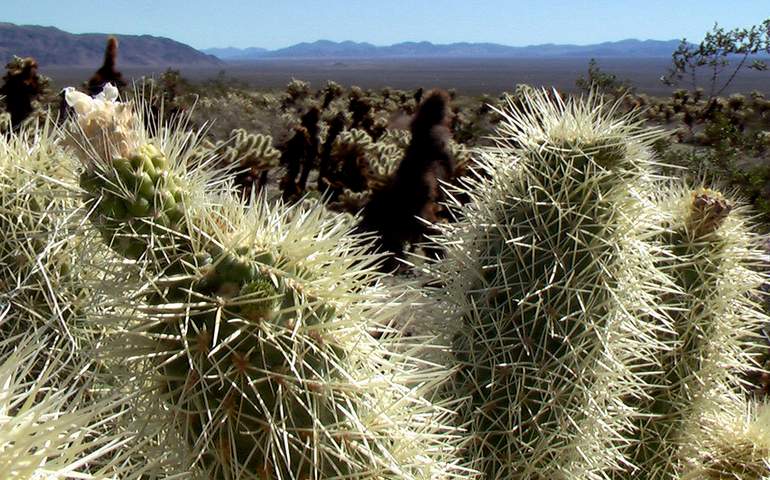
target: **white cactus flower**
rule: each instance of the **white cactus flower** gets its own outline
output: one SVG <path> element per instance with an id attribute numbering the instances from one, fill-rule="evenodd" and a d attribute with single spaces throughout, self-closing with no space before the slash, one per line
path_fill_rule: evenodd
<path id="1" fill-rule="evenodd" d="M 118 89 L 109 82 L 97 96 L 91 97 L 70 87 L 64 90 L 66 103 L 76 111 L 76 126 L 73 138 L 77 152 L 81 158 L 89 163 L 95 160 L 102 162 L 110 162 L 114 156 L 126 157 L 143 143 L 138 126 L 139 120 L 134 113 L 130 103 L 118 101 Z"/>

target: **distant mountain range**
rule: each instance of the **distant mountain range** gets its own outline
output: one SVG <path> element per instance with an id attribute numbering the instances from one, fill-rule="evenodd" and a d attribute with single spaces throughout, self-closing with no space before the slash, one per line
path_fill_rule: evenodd
<path id="1" fill-rule="evenodd" d="M 120 42 L 118 67 L 222 66 L 223 61 L 244 61 L 262 59 L 344 59 L 415 58 L 640 58 L 670 57 L 679 44 L 679 40 L 657 41 L 632 39 L 588 45 L 567 45 L 549 44 L 515 47 L 492 43 L 470 43 L 434 44 L 430 42 L 404 42 L 386 46 L 378 46 L 364 42 L 319 40 L 311 43 L 305 42 L 275 50 L 260 48 L 213 48 L 200 51 L 182 43 L 166 38 L 147 35 L 116 35 Z M 74 34 L 52 27 L 0 23 L 0 61 L 8 61 L 14 55 L 35 57 L 42 66 L 82 66 L 97 67 L 102 62 L 107 35 L 102 33 Z"/>
<path id="2" fill-rule="evenodd" d="M 0 23 L 0 61 L 9 61 L 13 55 L 34 57 L 41 66 L 87 66 L 97 68 L 101 65 L 108 35 L 96 33 L 92 34 L 72 34 L 53 27 L 33 26 L 19 26 L 9 23 Z M 125 66 L 140 67 L 195 66 L 220 66 L 223 62 L 215 56 L 203 53 L 187 45 L 167 38 L 144 35 L 115 35 L 119 41 L 118 69 Z"/>
<path id="3" fill-rule="evenodd" d="M 666 41 L 629 39 L 615 42 L 607 42 L 590 45 L 569 45 L 547 44 L 519 47 L 514 47 L 491 43 L 470 43 L 434 44 L 430 42 L 405 42 L 387 46 L 378 46 L 368 43 L 347 41 L 337 42 L 322 40 L 310 43 L 304 42 L 285 48 L 274 50 L 255 48 L 240 49 L 236 48 L 220 48 L 204 49 L 203 52 L 214 55 L 223 60 L 232 61 L 240 61 L 273 58 L 294 58 L 298 59 L 321 58 L 449 58 L 532 58 L 555 57 L 613 58 L 669 57 L 679 44 L 680 40 L 670 40 Z"/>

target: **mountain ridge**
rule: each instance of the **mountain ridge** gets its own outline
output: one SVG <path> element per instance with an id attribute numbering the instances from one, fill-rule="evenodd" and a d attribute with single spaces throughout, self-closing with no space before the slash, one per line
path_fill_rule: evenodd
<path id="1" fill-rule="evenodd" d="M 102 63 L 107 38 L 111 35 L 100 33 L 73 34 L 51 26 L 27 25 L 18 25 L 6 22 L 0 22 L 0 60 L 10 61 L 13 55 L 34 57 L 40 65 L 53 66 L 92 66 L 96 68 Z M 199 51 L 187 45 L 168 38 L 148 35 L 126 35 L 116 34 L 119 44 L 118 67 L 177 66 L 213 66 L 222 65 L 222 61 L 216 57 Z"/>
<path id="2" fill-rule="evenodd" d="M 230 47 L 226 49 L 202 49 L 206 53 L 213 54 L 218 53 L 221 60 L 233 61 L 281 58 L 416 58 L 424 57 L 437 58 L 460 58 L 464 57 L 483 58 L 591 57 L 599 58 L 618 57 L 644 57 L 648 58 L 669 57 L 679 44 L 681 40 L 648 40 L 626 39 L 586 45 L 560 44 L 551 43 L 525 46 L 510 46 L 494 43 L 457 42 L 448 44 L 436 44 L 426 41 L 408 41 L 385 46 L 378 46 L 365 42 L 318 40 L 314 42 L 303 42 L 283 48 L 272 50 L 252 48 L 248 49 L 241 49 Z"/>

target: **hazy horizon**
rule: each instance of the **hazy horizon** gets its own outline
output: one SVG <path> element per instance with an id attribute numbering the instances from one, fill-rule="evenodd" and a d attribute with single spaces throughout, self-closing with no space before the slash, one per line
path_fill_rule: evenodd
<path id="1" fill-rule="evenodd" d="M 293 44 L 280 46 L 275 48 L 268 48 L 257 45 L 246 47 L 237 47 L 232 45 L 208 47 L 199 48 L 202 50 L 225 49 L 232 48 L 244 50 L 251 48 L 265 48 L 268 50 L 279 50 L 303 43 L 312 44 L 318 42 L 330 41 L 336 43 L 341 43 L 350 41 L 359 44 L 370 44 L 376 47 L 386 47 L 403 43 L 417 43 L 428 42 L 437 45 L 446 45 L 460 43 L 482 44 L 484 43 L 501 45 L 503 46 L 517 48 L 547 45 L 563 45 L 588 46 L 603 43 L 611 43 L 629 40 L 650 41 L 677 41 L 680 39 L 670 38 L 666 39 L 654 38 L 626 38 L 615 40 L 607 40 L 590 43 L 568 43 L 552 42 L 533 44 L 512 45 L 495 42 L 469 42 L 461 40 L 446 43 L 432 42 L 425 40 L 414 39 L 399 41 L 387 44 L 375 44 L 370 42 L 351 40 L 332 40 L 324 38 L 309 40 L 304 40 Z M 104 33 L 102 32 L 88 32 L 91 33 Z"/>
<path id="2" fill-rule="evenodd" d="M 478 43 L 495 43 L 514 47 L 545 44 L 564 44 L 585 45 L 630 39 L 649 40 L 668 40 L 685 38 L 698 42 L 717 20 L 724 28 L 744 27 L 760 22 L 765 16 L 751 13 L 767 9 L 766 1 L 751 0 L 735 1 L 728 6 L 719 0 L 679 1 L 673 8 L 670 1 L 557 0 L 504 2 L 499 0 L 472 2 L 448 0 L 423 4 L 401 0 L 356 3 L 340 0 L 328 0 L 322 3 L 306 0 L 280 4 L 242 0 L 225 0 L 214 3 L 201 0 L 166 0 L 162 2 L 146 0 L 114 0 L 107 6 L 97 0 L 36 0 L 34 10 L 28 1 L 6 0 L 1 21 L 19 24 L 52 26 L 73 33 L 109 33 L 168 37 L 199 49 L 260 47 L 272 50 L 300 43 L 320 40 L 364 42 L 379 46 L 411 41 L 444 44 L 461 42 Z"/>

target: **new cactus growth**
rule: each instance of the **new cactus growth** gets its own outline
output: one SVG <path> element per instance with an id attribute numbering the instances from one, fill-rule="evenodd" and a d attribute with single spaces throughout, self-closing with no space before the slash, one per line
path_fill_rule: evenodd
<path id="1" fill-rule="evenodd" d="M 657 350 L 659 327 L 645 319 L 656 318 L 665 325 L 655 296 L 668 285 L 667 277 L 655 267 L 656 255 L 646 240 L 657 233 L 659 219 L 651 201 L 652 158 L 648 148 L 661 133 L 642 130 L 632 117 L 616 118 L 615 112 L 595 98 L 566 100 L 550 93 L 529 91 L 508 100 L 508 107 L 498 112 L 504 118 L 497 131 L 498 146 L 488 151 L 456 194 L 468 195 L 469 204 L 452 208 L 462 221 L 445 227 L 439 243 L 446 248 L 448 258 L 436 267 L 463 324 L 454 338 L 454 354 L 461 370 L 455 377 L 453 396 L 469 398 L 459 411 L 470 436 L 466 449 L 467 460 L 490 479 L 601 479 L 626 466 L 627 435 L 637 414 L 632 400 L 644 395 L 640 369 Z"/>
<path id="2" fill-rule="evenodd" d="M 104 201 L 114 195 L 123 200 L 122 217 L 101 212 L 94 220 L 100 229 L 106 217 L 110 233 L 136 229 L 132 221 L 150 224 L 149 233 L 128 235 L 136 244 L 111 243 L 114 249 L 129 257 L 140 244 L 148 253 L 142 257 L 153 274 L 145 289 L 145 301 L 134 308 L 141 321 L 126 331 L 128 355 L 147 364 L 160 388 L 155 392 L 196 454 L 192 461 L 211 478 L 298 479 L 348 478 L 437 479 L 459 475 L 450 458 L 452 429 L 446 426 L 447 410 L 432 403 L 429 394 L 447 374 L 411 357 L 395 335 L 378 342 L 368 332 L 384 326 L 399 310 L 388 302 L 365 246 L 348 234 L 353 225 L 344 217 L 329 216 L 320 205 L 311 210 L 266 204 L 262 199 L 246 207 L 230 191 L 210 192 L 200 198 L 181 197 L 181 222 L 166 216 L 165 204 L 158 199 L 174 197 L 175 172 L 181 172 L 180 157 L 160 154 L 158 149 L 140 141 L 126 157 L 113 148 L 106 157 L 84 157 L 86 168 L 97 162 L 99 175 L 90 177 L 84 188 Z M 149 203 L 140 209 L 133 204 L 140 197 Z M 151 164 L 159 181 L 144 168 Z M 86 124 L 90 118 L 87 112 L 78 121 Z M 154 159 L 167 159 L 160 168 Z"/>

